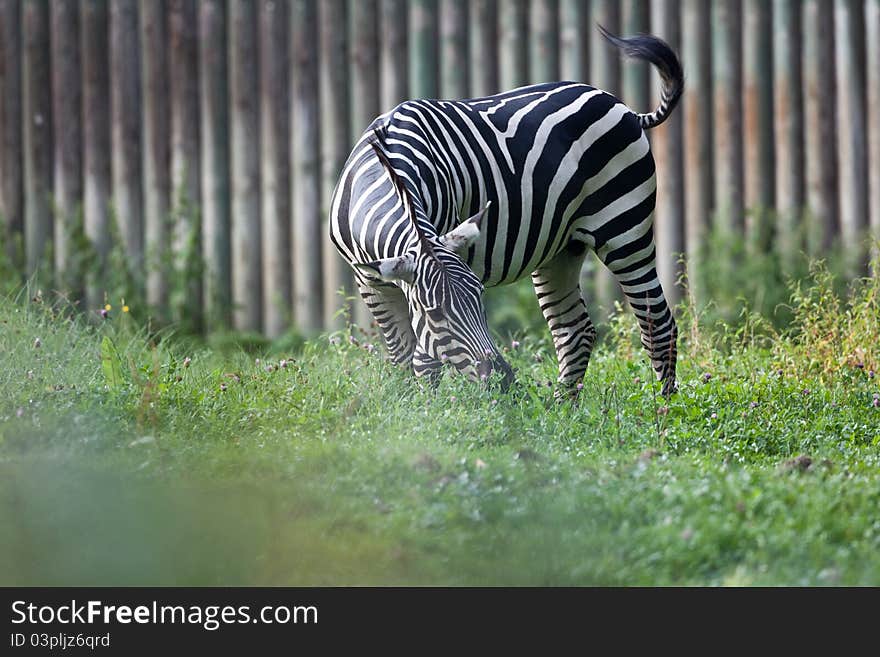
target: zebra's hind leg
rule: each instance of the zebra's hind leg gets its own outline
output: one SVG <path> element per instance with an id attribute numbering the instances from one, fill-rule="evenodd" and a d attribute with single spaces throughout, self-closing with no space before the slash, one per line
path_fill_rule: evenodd
<path id="1" fill-rule="evenodd" d="M 586 371 L 596 338 L 596 330 L 589 316 L 582 295 L 579 282 L 581 268 L 586 248 L 580 243 L 574 242 L 551 261 L 532 273 L 532 279 L 540 307 L 551 331 L 559 367 L 558 381 L 572 398 L 577 398 L 576 385 L 580 382 Z"/>
<path id="2" fill-rule="evenodd" d="M 382 332 L 391 360 L 396 364 L 412 365 L 416 344 L 415 336 L 410 323 L 408 305 L 403 292 L 393 284 L 381 282 L 374 283 L 364 280 L 358 283 L 360 294 Z"/>
<path id="3" fill-rule="evenodd" d="M 665 298 L 656 269 L 656 251 L 653 239 L 653 233 L 650 229 L 643 239 L 616 248 L 610 247 L 600 252 L 600 257 L 614 274 L 622 289 L 639 323 L 642 344 L 648 352 L 657 378 L 662 382 L 662 394 L 667 397 L 676 390 L 677 336 L 676 322 Z"/>

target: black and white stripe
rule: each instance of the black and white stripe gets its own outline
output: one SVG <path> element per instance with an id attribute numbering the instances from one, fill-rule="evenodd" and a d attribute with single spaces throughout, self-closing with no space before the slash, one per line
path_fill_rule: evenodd
<path id="1" fill-rule="evenodd" d="M 355 147 L 343 171 L 332 199 L 330 237 L 342 255 L 355 267 L 360 292 L 383 331 L 393 360 L 412 364 L 417 374 L 433 374 L 444 359 L 475 378 L 500 368 L 508 381 L 511 373 L 489 338 L 481 296 L 483 286 L 504 285 L 530 274 L 557 350 L 561 383 L 573 385 L 584 375 L 596 335 L 579 290 L 579 274 L 587 249 L 593 249 L 615 275 L 639 321 L 644 344 L 667 394 L 675 384 L 676 326 L 657 277 L 652 222 L 656 188 L 654 162 L 644 130 L 660 124 L 675 107 L 683 88 L 682 67 L 668 45 L 650 35 L 623 39 L 602 33 L 629 56 L 647 60 L 659 67 L 664 83 L 661 106 L 650 114 L 636 114 L 610 94 L 578 82 L 558 82 L 525 87 L 493 96 L 462 101 L 409 100 L 376 120 Z"/>

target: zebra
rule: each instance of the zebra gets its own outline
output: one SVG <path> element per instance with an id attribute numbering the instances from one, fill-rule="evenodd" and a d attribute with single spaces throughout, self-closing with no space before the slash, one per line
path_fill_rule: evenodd
<path id="1" fill-rule="evenodd" d="M 484 287 L 510 284 L 530 274 L 542 313 L 550 328 L 559 366 L 558 383 L 573 396 L 587 369 L 597 333 L 587 311 L 578 280 L 588 248 L 594 251 L 619 283 L 639 323 L 641 339 L 666 396 L 676 390 L 677 328 L 656 272 L 652 217 L 656 193 L 655 166 L 645 131 L 660 125 L 676 107 L 685 86 L 681 62 L 667 43 L 651 35 L 619 38 L 598 26 L 604 37 L 629 57 L 646 60 L 657 68 L 662 78 L 661 102 L 653 113 L 636 113 L 608 92 L 574 81 L 535 84 L 490 96 L 465 100 L 408 100 L 374 120 L 354 146 L 331 197 L 330 239 L 354 270 L 359 291 L 382 333 L 392 362 L 409 365 L 417 377 L 436 378 L 445 362 L 472 379 L 484 380 L 497 371 L 505 388 L 514 380 L 513 372 L 490 337 L 482 297 Z"/>

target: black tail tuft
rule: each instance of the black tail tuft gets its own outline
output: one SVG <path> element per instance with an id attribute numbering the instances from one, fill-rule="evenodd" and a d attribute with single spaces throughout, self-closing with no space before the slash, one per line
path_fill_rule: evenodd
<path id="1" fill-rule="evenodd" d="M 663 86 L 660 105 L 654 112 L 638 115 L 643 129 L 647 130 L 661 124 L 671 114 L 681 97 L 684 87 L 684 73 L 679 58 L 668 44 L 655 36 L 642 34 L 627 38 L 622 38 L 612 34 L 602 26 L 598 25 L 599 30 L 603 37 L 629 57 L 648 61 L 657 68 L 663 81 Z"/>

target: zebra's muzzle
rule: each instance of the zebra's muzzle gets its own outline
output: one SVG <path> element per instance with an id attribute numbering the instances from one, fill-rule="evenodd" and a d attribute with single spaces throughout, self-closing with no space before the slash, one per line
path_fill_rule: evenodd
<path id="1" fill-rule="evenodd" d="M 501 390 L 507 392 L 514 380 L 514 373 L 511 367 L 501 356 L 496 356 L 491 358 L 487 358 L 480 362 L 477 367 L 477 371 L 481 381 L 488 381 L 494 372 L 498 372 L 502 375 L 500 382 Z"/>

